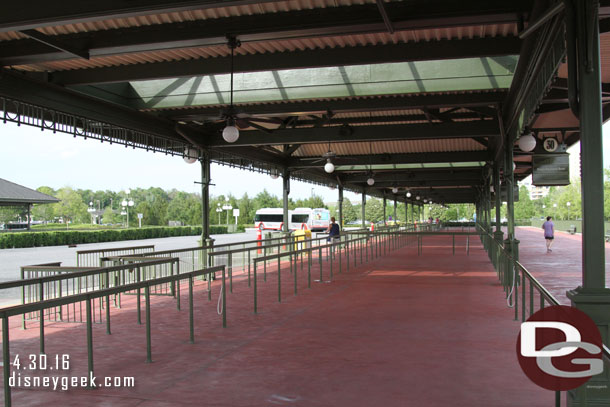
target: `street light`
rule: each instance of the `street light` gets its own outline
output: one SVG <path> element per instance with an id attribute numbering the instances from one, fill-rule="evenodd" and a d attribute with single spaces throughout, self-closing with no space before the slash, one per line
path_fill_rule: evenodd
<path id="1" fill-rule="evenodd" d="M 220 225 L 220 215 L 223 210 L 220 203 L 217 203 L 217 206 L 216 211 L 218 215 L 218 225 Z"/>
<path id="2" fill-rule="evenodd" d="M 94 222 L 94 216 L 95 208 L 93 206 L 93 202 L 90 202 L 89 204 L 89 208 L 86 210 L 90 213 L 91 217 L 91 224 L 95 223 Z"/>
<path id="3" fill-rule="evenodd" d="M 226 201 L 226 202 L 224 206 L 222 206 L 222 209 L 227 211 L 227 219 L 226 223 L 228 226 L 229 222 L 228 220 L 229 218 L 229 211 L 233 209 L 231 205 L 229 203 L 229 199 L 227 196 Z"/>
<path id="4" fill-rule="evenodd" d="M 567 216 L 568 220 L 570 219 L 569 215 L 569 211 L 571 204 L 572 203 L 568 202 L 566 203 L 567 209 Z"/>
<path id="5" fill-rule="evenodd" d="M 121 215 L 126 215 L 126 226 L 128 229 L 129 225 L 129 208 L 134 206 L 134 202 L 132 198 L 129 197 L 130 191 L 131 193 L 130 189 L 128 189 L 124 192 L 126 192 L 127 196 L 128 197 L 121 202 L 121 206 L 123 207 L 123 212 L 121 212 Z"/>

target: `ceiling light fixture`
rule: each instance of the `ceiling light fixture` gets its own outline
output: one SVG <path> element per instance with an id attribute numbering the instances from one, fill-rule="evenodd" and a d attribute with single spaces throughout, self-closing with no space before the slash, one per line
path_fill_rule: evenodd
<path id="1" fill-rule="evenodd" d="M 188 146 L 185 150 L 183 158 L 186 163 L 191 164 L 196 162 L 197 160 L 198 155 L 199 155 L 197 150 L 189 147 Z"/>
<path id="2" fill-rule="evenodd" d="M 235 124 L 235 112 L 233 104 L 233 92 L 234 60 L 234 50 L 241 45 L 240 41 L 233 37 L 228 37 L 228 46 L 231 51 L 231 62 L 230 85 L 230 106 L 228 110 L 227 117 L 227 126 L 223 129 L 222 134 L 224 140 L 229 143 L 233 143 L 237 141 L 239 137 L 239 131 Z"/>
<path id="3" fill-rule="evenodd" d="M 329 159 L 328 157 L 327 162 L 324 166 L 324 169 L 326 173 L 333 173 L 335 169 L 335 167 L 330 158 Z"/>
<path id="4" fill-rule="evenodd" d="M 525 152 L 529 152 L 533 150 L 536 147 L 537 141 L 533 134 L 531 133 L 526 135 L 521 136 L 518 140 L 518 145 L 521 150 Z"/>

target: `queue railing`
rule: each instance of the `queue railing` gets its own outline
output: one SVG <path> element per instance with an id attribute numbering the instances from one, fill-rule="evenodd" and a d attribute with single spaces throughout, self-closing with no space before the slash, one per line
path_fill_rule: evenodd
<path id="1" fill-rule="evenodd" d="M 524 322 L 537 311 L 547 306 L 561 305 L 557 299 L 527 270 L 525 266 L 513 257 L 506 249 L 502 243 L 495 239 L 491 233 L 484 229 L 481 225 L 477 224 L 477 230 L 487 250 L 504 290 L 508 307 L 514 308 L 514 320 Z M 602 356 L 608 367 L 610 367 L 610 349 L 604 344 L 602 348 Z M 561 407 L 561 392 L 555 391 L 555 407 Z"/>

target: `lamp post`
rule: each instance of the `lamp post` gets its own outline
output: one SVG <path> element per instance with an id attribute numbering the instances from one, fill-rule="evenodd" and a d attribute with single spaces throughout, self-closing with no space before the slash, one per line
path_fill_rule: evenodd
<path id="1" fill-rule="evenodd" d="M 218 215 L 218 225 L 220 225 L 220 215 L 223 210 L 220 203 L 218 203 L 217 206 L 216 211 Z"/>
<path id="2" fill-rule="evenodd" d="M 570 218 L 569 215 L 569 211 L 571 204 L 569 201 L 566 203 L 567 209 L 567 220 L 571 219 Z"/>
<path id="3" fill-rule="evenodd" d="M 227 215 L 226 219 L 227 219 L 226 223 L 228 226 L 229 222 L 229 211 L 233 209 L 231 205 L 229 203 L 229 199 L 227 196 L 224 207 L 223 205 L 222 208 L 222 209 L 227 211 Z"/>
<path id="4" fill-rule="evenodd" d="M 90 213 L 91 219 L 91 223 L 93 226 L 94 220 L 94 216 L 95 208 L 93 206 L 93 202 L 90 202 L 89 204 L 89 208 L 86 210 Z"/>
<path id="5" fill-rule="evenodd" d="M 123 207 L 123 212 L 121 212 L 122 216 L 124 213 L 126 216 L 126 226 L 128 229 L 129 225 L 129 207 L 133 207 L 134 203 L 133 199 L 129 197 L 129 195 L 131 191 L 128 189 L 124 192 L 126 192 L 127 196 L 128 197 L 121 202 L 121 206 Z"/>

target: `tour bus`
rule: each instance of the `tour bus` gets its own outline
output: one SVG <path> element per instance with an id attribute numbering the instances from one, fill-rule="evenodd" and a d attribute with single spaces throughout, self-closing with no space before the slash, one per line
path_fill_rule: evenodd
<path id="1" fill-rule="evenodd" d="M 255 224 L 255 228 L 265 230 L 281 230 L 283 225 L 283 208 L 262 208 L 256 211 L 254 219 Z M 292 211 L 289 211 L 289 217 L 290 215 Z"/>
<path id="2" fill-rule="evenodd" d="M 325 231 L 328 227 L 330 223 L 330 214 L 329 210 L 322 208 L 317 208 L 313 209 L 309 208 L 297 208 L 292 211 L 289 227 L 291 230 L 304 229 L 308 229 L 314 231 Z"/>
<path id="3" fill-rule="evenodd" d="M 308 229 L 314 231 L 323 231 L 327 229 L 330 222 L 330 213 L 327 209 L 321 208 L 312 209 L 310 208 L 297 208 L 294 210 L 289 210 L 288 213 L 290 221 L 288 226 L 289 230 Z M 265 230 L 281 230 L 283 225 L 283 208 L 261 208 L 256 212 L 254 220 L 255 222 L 255 228 Z"/>

